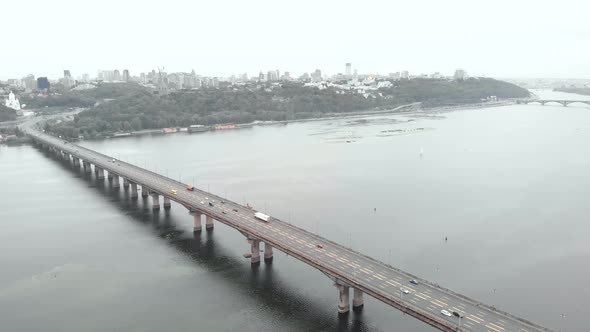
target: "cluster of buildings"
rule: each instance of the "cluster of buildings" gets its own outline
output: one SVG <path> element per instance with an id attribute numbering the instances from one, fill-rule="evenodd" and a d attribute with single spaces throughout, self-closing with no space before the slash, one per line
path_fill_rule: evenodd
<path id="1" fill-rule="evenodd" d="M 51 81 L 46 77 L 36 77 L 32 75 L 28 75 L 20 79 L 10 79 L 6 81 L 6 86 L 11 90 L 23 92 L 48 92 L 52 86 L 56 86 L 60 89 L 72 89 L 79 90 L 95 88 L 97 84 L 102 82 L 115 83 L 135 82 L 157 90 L 160 94 L 165 94 L 171 91 L 207 88 L 219 88 L 221 83 L 224 86 L 237 86 L 248 83 L 277 83 L 283 81 L 297 81 L 302 83 L 306 86 L 324 88 L 331 86 L 365 93 L 367 89 L 376 89 L 391 86 L 392 82 L 398 80 L 425 79 L 438 79 L 461 80 L 468 78 L 467 72 L 462 69 L 457 69 L 453 76 L 446 76 L 439 73 L 412 75 L 407 71 L 392 72 L 387 75 L 373 74 L 359 74 L 357 70 L 353 68 L 351 63 L 345 63 L 344 71 L 331 76 L 324 74 L 319 68 L 309 73 L 304 73 L 298 77 L 294 77 L 287 71 L 281 72 L 277 70 L 260 71 L 258 75 L 249 77 L 247 73 L 225 77 L 211 77 L 199 75 L 193 70 L 189 72 L 178 72 L 168 73 L 160 69 L 141 73 L 137 76 L 132 76 L 128 69 L 99 70 L 95 78 L 91 78 L 89 74 L 83 74 L 75 79 L 70 70 L 64 70 L 63 77 L 56 80 Z M 15 102 L 11 100 L 11 105 L 15 108 Z"/>

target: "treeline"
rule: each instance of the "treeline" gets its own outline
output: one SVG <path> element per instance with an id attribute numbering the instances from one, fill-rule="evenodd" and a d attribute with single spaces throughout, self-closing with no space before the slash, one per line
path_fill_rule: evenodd
<path id="1" fill-rule="evenodd" d="M 103 103 L 87 111 L 79 113 L 72 122 L 60 123 L 45 128 L 65 137 L 76 138 L 80 135 L 91 138 L 122 132 L 170 127 L 184 127 L 195 124 L 210 125 L 224 123 L 247 123 L 257 120 L 266 121 L 271 120 L 276 121 L 315 118 L 334 113 L 345 113 L 375 109 L 386 109 L 413 102 L 424 102 L 430 106 L 471 103 L 479 102 L 483 98 L 494 95 L 500 98 L 520 98 L 529 96 L 527 90 L 508 83 L 491 79 L 470 79 L 465 81 L 423 80 L 397 81 L 392 88 L 375 90 L 366 95 L 334 88 L 320 89 L 308 87 L 296 82 L 287 82 L 279 86 L 267 86 L 258 90 L 254 84 L 251 88 L 243 87 L 237 88 L 203 89 L 177 92 L 161 96 L 150 90 L 142 88 L 130 90 L 118 99 Z M 95 92 L 94 99 L 99 95 Z"/>
<path id="2" fill-rule="evenodd" d="M 590 95 L 590 88 L 555 88 L 554 91 L 564 92 L 568 93 L 572 93 L 584 95 Z"/>
<path id="3" fill-rule="evenodd" d="M 383 89 L 383 93 L 403 102 L 403 103 L 418 102 L 422 102 L 427 107 L 448 105 L 478 103 L 483 99 L 491 96 L 495 96 L 500 99 L 515 98 L 525 98 L 530 96 L 529 91 L 510 83 L 489 78 L 472 78 L 465 80 L 457 81 L 422 79 L 395 82 L 392 88 Z"/>
<path id="4" fill-rule="evenodd" d="M 62 107 L 66 108 L 79 107 L 86 108 L 102 102 L 106 99 L 115 99 L 132 95 L 136 93 L 149 90 L 148 89 L 136 83 L 100 83 L 96 88 L 85 90 L 72 90 L 58 94 L 41 95 L 31 94 L 20 97 L 21 103 L 26 104 L 28 109 L 35 109 L 47 107 Z"/>
<path id="5" fill-rule="evenodd" d="M 16 111 L 12 109 L 0 104 L 0 122 L 8 121 L 12 121 L 16 120 Z"/>

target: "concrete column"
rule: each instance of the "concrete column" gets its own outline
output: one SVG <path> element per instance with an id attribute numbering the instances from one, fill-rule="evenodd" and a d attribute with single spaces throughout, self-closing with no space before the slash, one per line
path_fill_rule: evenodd
<path id="1" fill-rule="evenodd" d="M 264 245 L 264 258 L 265 262 L 271 262 L 273 259 L 273 247 L 269 244 L 265 242 Z"/>
<path id="2" fill-rule="evenodd" d="M 206 229 L 208 230 L 212 230 L 214 227 L 213 218 L 211 216 L 207 215 L 206 216 Z"/>
<path id="3" fill-rule="evenodd" d="M 89 172 L 91 171 L 90 164 L 86 161 L 82 161 L 82 165 L 84 170 L 84 172 Z"/>
<path id="4" fill-rule="evenodd" d="M 104 178 L 104 170 L 99 167 L 96 167 L 95 165 L 95 170 L 97 170 L 97 179 L 99 180 L 103 180 Z"/>
<path id="5" fill-rule="evenodd" d="M 355 288 L 353 290 L 353 302 L 352 300 L 353 306 L 353 310 L 359 310 L 363 308 L 364 304 L 363 293 L 362 291 Z"/>
<path id="6" fill-rule="evenodd" d="M 168 197 L 164 197 L 164 209 L 169 210 L 171 207 L 171 203 L 169 198 Z"/>
<path id="7" fill-rule="evenodd" d="M 152 208 L 155 212 L 156 211 L 160 209 L 159 199 L 159 195 L 156 193 L 151 193 L 152 199 Z"/>
<path id="8" fill-rule="evenodd" d="M 341 314 L 346 314 L 348 313 L 350 309 L 349 288 L 348 286 L 338 285 L 336 285 L 339 291 L 339 296 L 338 313 Z"/>
<path id="9" fill-rule="evenodd" d="M 126 190 L 129 186 L 129 180 L 127 178 L 123 178 L 123 185 Z"/>
<path id="10" fill-rule="evenodd" d="M 203 215 L 199 212 L 189 212 L 189 214 L 193 215 L 194 222 L 194 226 L 193 230 L 195 233 L 203 231 L 202 230 L 201 219 L 201 215 Z"/>
<path id="11" fill-rule="evenodd" d="M 112 180 L 113 179 L 113 175 L 112 172 L 109 171 L 108 174 L 108 176 L 107 176 L 109 180 Z"/>
<path id="12" fill-rule="evenodd" d="M 249 240 L 249 241 L 251 244 L 251 263 L 252 265 L 256 265 L 260 263 L 260 245 L 259 247 L 260 241 L 258 240 Z"/>
<path id="13" fill-rule="evenodd" d="M 130 195 L 132 199 L 137 199 L 138 197 L 137 188 L 137 184 L 135 183 L 131 183 L 131 191 Z"/>
<path id="14" fill-rule="evenodd" d="M 120 180 L 119 176 L 115 176 L 114 179 L 113 184 L 113 188 L 119 188 L 120 186 Z"/>
<path id="15" fill-rule="evenodd" d="M 143 186 L 142 185 L 142 189 L 141 194 L 143 198 L 144 196 L 144 198 L 148 196 L 149 193 L 147 192 L 149 191 L 147 187 Z"/>
<path id="16" fill-rule="evenodd" d="M 73 157 L 73 162 L 74 166 L 78 166 L 79 168 L 80 163 L 80 159 L 76 157 Z"/>

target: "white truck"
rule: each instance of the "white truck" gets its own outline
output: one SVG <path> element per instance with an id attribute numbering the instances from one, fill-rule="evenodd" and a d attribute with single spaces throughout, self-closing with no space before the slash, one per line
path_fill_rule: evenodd
<path id="1" fill-rule="evenodd" d="M 265 222 L 268 222 L 270 220 L 270 216 L 267 215 L 260 212 L 256 212 L 254 215 L 255 218 L 262 220 Z"/>

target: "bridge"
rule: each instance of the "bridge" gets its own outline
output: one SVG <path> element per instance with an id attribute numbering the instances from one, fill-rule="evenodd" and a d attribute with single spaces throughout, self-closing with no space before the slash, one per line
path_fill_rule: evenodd
<path id="1" fill-rule="evenodd" d="M 590 106 L 590 100 L 560 100 L 550 99 L 546 100 L 538 99 L 530 99 L 528 100 L 519 100 L 518 99 L 517 104 L 521 104 L 538 103 L 542 105 L 544 105 L 548 103 L 555 103 L 560 104 L 564 106 L 568 106 L 569 104 L 576 103 L 582 103 Z"/>
<path id="2" fill-rule="evenodd" d="M 266 222 L 255 217 L 256 210 L 199 189 L 188 190 L 188 185 L 153 172 L 41 132 L 36 127 L 36 120 L 25 123 L 21 128 L 33 141 L 38 148 L 49 151 L 78 170 L 90 173 L 94 171 L 96 179 L 111 182 L 113 188 L 120 188 L 121 182 L 125 190 L 130 190 L 130 199 L 138 199 L 138 185 L 144 200 L 151 196 L 153 211 L 160 210 L 162 201 L 164 209 L 171 209 L 171 200 L 184 207 L 192 218 L 194 232 L 202 232 L 202 218 L 204 217 L 206 230 L 212 231 L 217 221 L 241 232 L 249 244 L 251 264 L 255 266 L 261 264 L 260 247 L 264 243 L 263 260 L 269 264 L 273 258 L 273 249 L 277 249 L 319 270 L 329 278 L 337 289 L 338 299 L 337 308 L 339 315 L 346 315 L 351 309 L 350 289 L 352 289 L 352 310 L 363 310 L 365 293 L 441 331 L 466 331 L 505 332 L 509 331 L 550 332 L 548 329 L 432 283 L 293 225 L 273 217 Z"/>

